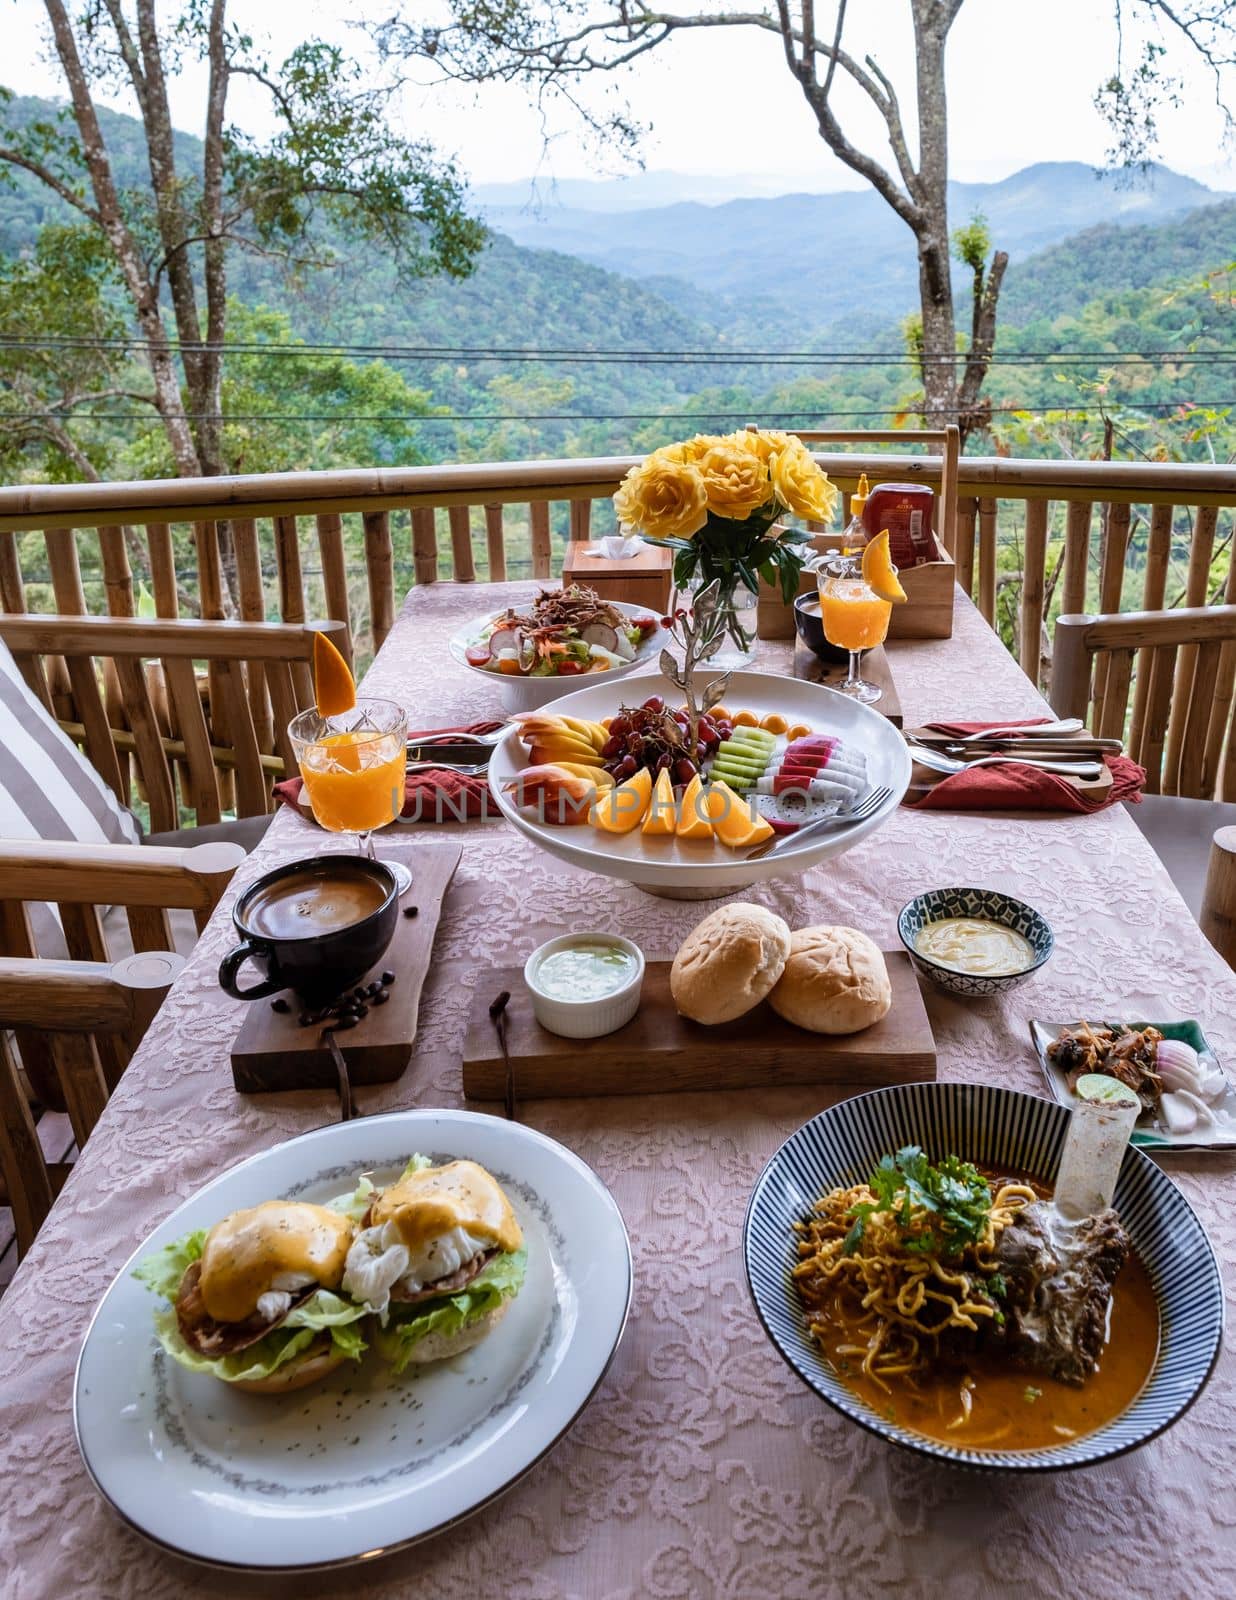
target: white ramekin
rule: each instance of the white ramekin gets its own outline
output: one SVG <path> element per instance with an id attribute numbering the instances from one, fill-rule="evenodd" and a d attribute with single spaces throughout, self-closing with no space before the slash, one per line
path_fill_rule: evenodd
<path id="1" fill-rule="evenodd" d="M 534 1015 L 543 1028 L 560 1036 L 579 1039 L 595 1038 L 615 1031 L 630 1021 L 638 1011 L 645 968 L 644 954 L 633 942 L 617 935 L 600 932 L 572 933 L 552 939 L 535 949 L 524 966 L 524 980 L 531 996 Z M 632 977 L 618 990 L 597 999 L 567 1000 L 549 996 L 535 982 L 535 973 L 541 961 L 550 954 L 585 942 L 603 942 L 612 944 L 634 957 L 636 965 Z"/>

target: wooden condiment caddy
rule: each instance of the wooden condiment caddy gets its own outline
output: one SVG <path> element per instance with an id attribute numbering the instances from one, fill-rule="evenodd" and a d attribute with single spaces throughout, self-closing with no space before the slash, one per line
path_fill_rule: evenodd
<path id="1" fill-rule="evenodd" d="M 945 551 L 944 559 L 902 569 L 899 576 L 908 600 L 891 608 L 888 639 L 943 639 L 951 637 L 953 629 L 953 608 L 956 580 L 955 564 Z M 757 637 L 769 640 L 791 639 L 795 634 L 793 607 L 783 602 L 780 590 L 761 579 L 757 607 Z M 833 553 L 842 549 L 842 536 L 839 532 L 813 535 L 811 545 L 818 552 Z M 816 574 L 812 571 L 800 574 L 799 593 L 812 593 L 817 587 Z"/>
<path id="2" fill-rule="evenodd" d="M 562 574 L 563 585 L 577 583 L 591 588 L 604 600 L 648 607 L 649 611 L 659 616 L 668 611 L 672 584 L 672 550 L 646 544 L 633 558 L 614 560 L 586 553 L 592 548 L 587 542 L 579 540 L 568 542 Z"/>

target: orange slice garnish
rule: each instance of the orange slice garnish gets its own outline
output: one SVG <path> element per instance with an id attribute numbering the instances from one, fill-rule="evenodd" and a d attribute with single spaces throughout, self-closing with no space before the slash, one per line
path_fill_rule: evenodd
<path id="1" fill-rule="evenodd" d="M 899 581 L 898 571 L 891 561 L 889 531 L 885 528 L 865 547 L 862 558 L 862 578 L 879 598 L 890 603 L 903 602 L 908 598 Z"/>
<path id="2" fill-rule="evenodd" d="M 339 715 L 353 708 L 356 702 L 355 682 L 345 659 L 327 635 L 321 632 L 314 632 L 313 669 L 315 699 L 318 713 L 324 717 Z"/>

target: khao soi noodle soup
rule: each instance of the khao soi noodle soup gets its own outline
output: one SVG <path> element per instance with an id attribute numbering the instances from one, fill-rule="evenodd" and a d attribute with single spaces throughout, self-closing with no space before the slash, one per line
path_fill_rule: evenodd
<path id="1" fill-rule="evenodd" d="M 808 1330 L 833 1368 L 856 1394 L 887 1419 L 959 1449 L 1029 1450 L 1059 1444 L 1098 1429 L 1128 1408 L 1148 1378 L 1158 1349 L 1159 1317 L 1153 1288 L 1116 1213 L 1109 1209 L 1072 1224 L 1060 1218 L 1044 1186 L 1026 1178 L 996 1175 L 949 1156 L 934 1167 L 916 1146 L 882 1159 L 866 1183 L 827 1192 L 796 1230 L 799 1260 L 793 1272 Z"/>

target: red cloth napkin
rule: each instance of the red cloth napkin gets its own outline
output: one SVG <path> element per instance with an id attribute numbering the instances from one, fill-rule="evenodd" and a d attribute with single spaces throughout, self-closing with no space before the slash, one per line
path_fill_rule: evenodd
<path id="1" fill-rule="evenodd" d="M 459 821 L 474 817 L 491 818 L 501 815 L 485 777 L 463 775 L 448 767 L 426 769 L 405 777 L 405 800 L 401 816 L 409 821 L 426 822 Z M 445 733 L 483 735 L 493 732 L 504 724 L 501 720 L 485 720 L 462 726 L 409 731 L 408 738 L 412 740 Z M 275 797 L 296 808 L 303 788 L 303 780 L 299 777 L 285 779 L 274 787 Z"/>
<path id="2" fill-rule="evenodd" d="M 1112 776 L 1112 786 L 1100 796 L 1085 795 L 1062 776 L 1036 769 L 1028 764 L 1006 764 L 984 767 L 942 778 L 916 799 L 905 798 L 903 804 L 916 809 L 1065 811 L 1085 815 L 1124 801 L 1139 802 L 1146 775 L 1144 769 L 1124 755 L 1110 755 L 1103 758 Z M 1017 721 L 957 722 L 936 722 L 926 725 L 934 731 L 959 736 L 992 728 L 1036 726 L 1051 719 L 1044 717 Z"/>

